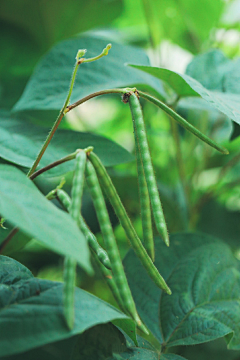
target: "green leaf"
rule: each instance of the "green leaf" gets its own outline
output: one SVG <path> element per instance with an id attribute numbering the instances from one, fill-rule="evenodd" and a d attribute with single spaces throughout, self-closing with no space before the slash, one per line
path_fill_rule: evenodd
<path id="1" fill-rule="evenodd" d="M 96 325 L 110 322 L 115 319 L 129 319 L 125 315 L 110 305 L 79 288 L 75 288 L 75 324 L 73 330 L 69 331 L 65 324 L 64 320 L 62 300 L 63 284 L 61 283 L 38 279 L 33 277 L 29 270 L 15 260 L 0 255 L 0 326 L 1 330 L 0 347 L 0 357 L 15 354 L 35 348 L 43 345 L 70 338 L 75 335 L 82 333 L 86 330 Z M 119 333 L 112 329 L 106 335 L 106 339 L 102 338 L 102 347 L 107 346 L 111 349 L 110 339 L 112 330 L 112 341 L 118 344 L 119 351 L 124 348 L 124 343 L 123 339 Z M 86 334 L 85 339 L 88 343 L 85 350 L 90 353 L 93 341 L 96 345 L 97 349 L 93 348 L 97 354 L 99 343 L 95 337 L 100 337 L 102 333 L 98 332 L 93 334 L 90 340 Z M 84 344 L 79 343 L 78 348 L 84 350 Z M 115 340 L 116 335 L 121 342 Z"/>
<path id="2" fill-rule="evenodd" d="M 107 360 L 151 360 L 157 360 L 159 359 L 159 355 L 157 352 L 145 349 L 139 348 L 130 348 L 125 352 L 120 354 L 116 354 L 112 357 L 111 358 L 107 358 Z"/>
<path id="3" fill-rule="evenodd" d="M 90 273 L 93 271 L 89 259 L 90 253 L 85 239 L 70 215 L 60 210 L 52 204 L 40 193 L 31 180 L 26 177 L 20 170 L 15 167 L 8 165 L 0 165 L 0 180 L 1 184 L 0 193 L 0 212 L 2 216 L 6 218 L 9 222 L 18 227 L 28 235 L 34 237 L 47 247 L 52 250 L 62 255 L 71 257 L 77 260 L 80 266 Z"/>
<path id="4" fill-rule="evenodd" d="M 76 54 L 79 48 L 88 50 L 86 57 L 89 58 L 98 55 L 106 45 L 107 41 L 99 37 L 86 37 L 74 38 L 63 42 L 54 47 L 40 62 L 36 68 L 22 96 L 13 109 L 16 111 L 31 110 L 60 110 L 65 102 L 67 95 Z M 128 62 L 136 61 L 140 64 L 149 65 L 149 61 L 146 55 L 142 50 L 128 46 L 122 45 L 112 42 L 112 48 L 108 55 L 99 60 L 92 63 L 83 63 L 79 68 L 71 99 L 72 103 L 87 95 L 96 91 L 112 88 L 142 84 L 146 84 L 156 89 L 164 98 L 165 94 L 162 83 L 158 80 L 137 70 L 133 70 L 124 65 Z"/>
<path id="5" fill-rule="evenodd" d="M 238 268 L 239 264 L 235 259 L 228 246 L 219 241 L 204 234 L 174 234 L 170 240 L 170 249 L 166 248 L 160 239 L 156 238 L 156 260 L 155 264 L 167 282 L 172 291 L 171 297 L 162 293 L 149 279 L 136 256 L 131 252 L 126 256 L 124 263 L 129 282 L 139 313 L 145 323 L 162 344 L 168 347 L 178 345 L 191 345 L 213 340 L 228 334 L 227 341 L 230 349 L 240 349 L 240 302 L 239 298 L 240 284 L 240 274 Z"/>
<path id="6" fill-rule="evenodd" d="M 202 125 L 204 119 L 207 125 L 207 135 L 211 133 L 211 137 L 219 141 L 229 140 L 232 134 L 233 130 L 233 124 L 237 124 L 233 122 L 223 114 L 220 113 L 207 102 L 204 99 L 196 97 L 187 97 L 180 100 L 177 105 L 177 111 L 181 116 L 189 121 L 193 125 L 198 128 L 200 124 Z"/>
<path id="7" fill-rule="evenodd" d="M 208 359 L 215 360 L 238 360 L 240 355 L 240 351 L 226 349 L 226 343 L 224 339 L 220 339 L 206 343 L 193 346 L 181 347 L 180 352 L 180 354 L 184 356 L 184 359 L 186 356 L 186 359 L 191 360 L 204 360 Z"/>
<path id="8" fill-rule="evenodd" d="M 23 167 L 30 168 L 35 160 L 48 133 L 48 129 L 44 129 L 22 120 L 9 117 L 9 115 L 2 112 L 0 126 L 1 130 L 0 149 L 0 156 L 4 159 Z M 93 146 L 95 151 L 101 159 L 106 167 L 134 160 L 134 158 L 131 154 L 119 145 L 104 137 L 97 135 L 68 130 L 58 130 L 53 138 L 40 163 L 40 166 L 43 167 L 73 152 L 79 148 L 84 148 L 89 146 Z M 50 170 L 45 174 L 48 176 L 58 176 L 73 170 L 74 166 L 74 161 L 70 161 Z"/>
<path id="9" fill-rule="evenodd" d="M 209 235 L 218 237 L 226 242 L 235 250 L 239 249 L 239 236 L 240 230 L 239 215 L 239 211 L 232 211 L 219 203 L 213 200 L 206 203 L 203 207 L 199 215 L 199 219 L 197 227 L 198 230 L 209 234 Z"/>
<path id="10" fill-rule="evenodd" d="M 203 87 L 198 81 L 191 77 L 185 74 L 180 74 L 176 72 L 166 69 L 154 67 L 133 65 L 129 65 L 134 68 L 139 69 L 160 79 L 166 82 L 171 86 L 178 96 L 182 97 L 191 96 L 200 96 L 204 99 L 211 105 L 234 121 L 240 124 L 240 99 L 239 95 L 235 94 L 217 92 L 209 90 Z"/>
<path id="11" fill-rule="evenodd" d="M 21 231 L 18 231 L 18 233 L 14 235 L 14 236 L 11 240 L 2 251 L 2 254 L 7 255 L 8 255 L 20 249 L 26 245 L 29 241 L 31 238 L 25 234 Z M 7 221 L 6 224 L 4 224 L 6 227 L 6 229 L 0 229 L 0 246 L 9 234 L 13 228 Z"/>
<path id="12" fill-rule="evenodd" d="M 229 59 L 220 51 L 216 49 L 214 49 L 202 54 L 201 54 L 193 58 L 193 59 L 188 65 L 185 73 L 198 81 L 206 88 L 210 90 L 214 90 L 219 92 L 235 94 L 240 94 L 239 76 L 240 64 L 240 60 L 239 58 L 233 61 Z"/>
<path id="13" fill-rule="evenodd" d="M 38 40 L 40 51 L 48 49 L 55 42 L 84 31 L 104 25 L 109 26 L 109 23 L 119 16 L 123 8 L 122 1 L 116 0 L 107 1 L 105 0 L 89 0 L 87 3 L 83 0 L 69 0 L 67 4 L 64 0 L 53 0 L 50 2 L 43 2 L 40 0 L 30 1 L 32 0 L 13 0 L 11 4 L 6 0 L 1 0 L 1 20 L 6 19 L 12 24 L 18 25 L 20 29 L 24 29 L 29 36 Z"/>
<path id="14" fill-rule="evenodd" d="M 54 360 L 81 360 L 79 359 L 90 360 L 103 359 L 114 354 L 112 353 L 117 350 L 120 351 L 124 350 L 125 346 L 125 341 L 124 337 L 117 328 L 110 323 L 97 325 L 83 332 L 82 334 L 73 336 L 67 339 L 41 346 L 20 354 L 5 357 L 1 357 L 1 360 L 31 360 L 35 359 Z"/>
<path id="15" fill-rule="evenodd" d="M 139 336 L 137 336 L 138 346 L 138 347 L 135 346 L 133 342 L 128 339 L 127 340 L 128 348 L 123 352 L 114 354 L 114 356 L 107 359 L 108 360 L 124 360 L 122 359 L 131 360 L 157 360 L 159 359 L 159 355 L 155 348 L 147 341 Z"/>
<path id="16" fill-rule="evenodd" d="M 160 360 L 186 360 L 186 359 L 178 355 L 174 354 L 163 354 L 160 356 Z"/>
<path id="17" fill-rule="evenodd" d="M 197 55 L 193 59 L 188 65 L 186 69 L 186 75 L 190 76 L 198 81 L 206 88 L 210 90 L 215 90 L 221 92 L 227 91 L 224 88 L 224 77 L 227 72 L 231 69 L 233 62 L 224 55 L 221 50 L 215 49 L 211 49 L 205 53 Z"/>

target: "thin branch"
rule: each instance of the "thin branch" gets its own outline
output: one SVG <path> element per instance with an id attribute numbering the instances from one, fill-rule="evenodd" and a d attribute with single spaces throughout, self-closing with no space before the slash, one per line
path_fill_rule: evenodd
<path id="1" fill-rule="evenodd" d="M 16 226 L 15 229 L 14 227 L 5 239 L 0 245 L 0 253 L 1 255 L 4 249 L 13 237 L 19 230 L 18 226 L 17 228 Z"/>
<path id="2" fill-rule="evenodd" d="M 126 88 L 122 89 L 109 89 L 103 90 L 96 92 L 93 93 L 89 95 L 66 107 L 66 113 L 70 111 L 78 106 L 91 99 L 95 97 L 107 94 L 115 94 L 113 93 L 123 94 L 129 92 L 130 89 L 129 88 Z"/>
<path id="3" fill-rule="evenodd" d="M 74 159 L 75 158 L 78 151 L 77 151 L 73 153 L 52 163 L 51 163 L 35 172 L 29 177 L 32 181 L 34 179 L 43 173 L 57 166 L 66 162 Z"/>

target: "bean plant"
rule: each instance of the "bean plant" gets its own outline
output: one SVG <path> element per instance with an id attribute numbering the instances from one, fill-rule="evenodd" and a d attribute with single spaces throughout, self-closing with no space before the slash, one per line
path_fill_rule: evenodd
<path id="1" fill-rule="evenodd" d="M 106 45 L 105 40 L 90 35 L 69 39 L 56 46 L 41 60 L 20 98 L 11 112 L 1 111 L 2 142 L 0 140 L 0 211 L 1 217 L 0 254 L 0 359 L 134 359 L 147 359 L 176 360 L 187 359 L 190 345 L 197 345 L 224 338 L 229 354 L 239 356 L 240 344 L 240 270 L 237 251 L 233 252 L 229 244 L 211 235 L 196 231 L 200 212 L 208 198 L 230 185 L 227 176 L 239 162 L 238 137 L 229 142 L 226 136 L 217 136 L 232 121 L 239 122 L 239 103 L 236 95 L 230 101 L 227 92 L 210 90 L 193 76 L 200 61 L 205 67 L 210 57 L 219 56 L 218 49 L 195 58 L 189 66 L 186 74 L 181 74 L 165 69 L 151 66 L 145 54 L 140 50 L 115 43 Z M 131 124 L 134 147 L 131 153 L 119 144 L 101 135 L 72 130 L 64 121 L 83 104 L 107 95 L 118 102 L 127 115 L 127 119 Z M 177 178 L 169 176 L 174 197 L 161 179 L 168 177 L 156 165 L 161 146 L 155 144 L 151 131 L 151 124 L 145 115 L 150 106 L 165 124 L 171 124 L 171 136 L 164 152 L 171 153 L 170 141 L 175 144 Z M 42 277 L 34 271 L 34 265 L 25 261 L 23 255 L 33 250 L 40 252 L 43 263 L 51 257 L 63 274 L 60 279 Z M 196 112 L 195 100 L 204 115 L 208 114 L 209 103 L 223 119 L 222 124 L 214 112 L 212 130 L 191 118 Z M 210 184 L 207 190 L 202 189 L 200 173 L 209 169 L 214 158 L 216 163 L 217 183 Z M 48 134 L 39 123 L 42 117 L 52 117 L 54 110 L 60 110 Z M 136 200 L 137 218 L 132 215 L 125 191 Z M 196 166 L 191 175 L 185 175 L 189 165 Z M 88 284 L 94 283 L 101 282 L 101 291 Z M 125 183 L 127 174 L 131 175 L 134 184 Z M 189 157 L 183 161 L 183 146 Z M 234 84 L 235 77 L 228 80 Z M 156 142 L 161 142 L 161 133 Z M 170 174 L 171 163 L 167 167 Z"/>

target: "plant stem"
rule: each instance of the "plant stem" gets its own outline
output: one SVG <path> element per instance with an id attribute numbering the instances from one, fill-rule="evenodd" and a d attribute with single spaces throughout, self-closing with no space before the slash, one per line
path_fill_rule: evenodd
<path id="1" fill-rule="evenodd" d="M 77 71 L 80 64 L 94 61 L 99 59 L 104 56 L 106 56 L 111 48 L 111 44 L 108 44 L 103 50 L 101 54 L 95 57 L 87 59 L 81 57 L 85 54 L 86 50 L 81 50 L 83 49 L 78 50 L 76 57 L 76 61 L 74 67 L 70 83 L 69 91 L 67 97 L 63 106 L 56 120 L 39 153 L 37 157 L 27 175 L 29 177 L 32 175 L 39 163 L 50 142 L 60 123 L 62 119 L 66 113 L 66 109 L 70 100 L 71 95 L 73 90 L 74 83 L 76 78 Z"/>
<path id="2" fill-rule="evenodd" d="M 70 111 L 78 106 L 91 99 L 95 97 L 107 94 L 115 94 L 113 93 L 123 94 L 128 92 L 132 90 L 132 89 L 127 88 L 124 88 L 120 89 L 109 89 L 103 90 L 90 94 L 74 103 L 66 107 L 66 113 Z"/>
<path id="3" fill-rule="evenodd" d="M 224 154 L 229 154 L 228 150 L 222 146 L 217 144 L 217 143 L 205 135 L 178 114 L 168 106 L 166 104 L 150 95 L 145 93 L 141 91 L 138 91 L 139 95 L 149 101 L 153 103 L 164 111 L 180 124 L 182 126 L 187 130 L 191 132 L 200 139 L 214 148 Z"/>
<path id="4" fill-rule="evenodd" d="M 18 229 L 20 228 L 16 227 L 15 228 L 14 227 L 5 239 L 0 245 L 0 254 L 2 253 L 4 249 L 10 241 L 15 234 L 20 230 Z"/>
<path id="5" fill-rule="evenodd" d="M 186 176 L 185 171 L 183 158 L 182 154 L 181 145 L 179 137 L 179 134 L 176 122 L 173 121 L 173 119 L 171 119 L 171 125 L 173 137 L 175 143 L 176 157 L 177 166 L 180 180 L 182 186 L 187 207 L 189 208 L 189 197 L 188 190 L 186 182 Z"/>
<path id="6" fill-rule="evenodd" d="M 51 140 L 59 125 L 61 121 L 65 114 L 65 110 L 69 102 L 72 92 L 77 72 L 78 68 L 78 66 L 82 63 L 84 59 L 79 59 L 81 60 L 76 59 L 76 61 L 71 79 L 70 84 L 70 86 L 68 94 L 64 104 L 55 122 L 46 139 L 37 157 L 29 171 L 27 175 L 29 177 L 32 175 L 39 163 Z"/>
<path id="7" fill-rule="evenodd" d="M 75 159 L 76 155 L 78 151 L 78 150 L 73 153 L 68 155 L 67 156 L 56 161 L 52 163 L 51 163 L 35 172 L 31 175 L 28 177 L 32 180 L 36 178 L 36 177 L 49 170 L 59 165 L 71 160 Z"/>

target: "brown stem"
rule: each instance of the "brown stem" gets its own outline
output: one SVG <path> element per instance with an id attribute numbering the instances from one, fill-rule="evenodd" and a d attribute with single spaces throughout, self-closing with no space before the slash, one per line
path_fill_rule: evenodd
<path id="1" fill-rule="evenodd" d="M 15 228 L 14 227 L 5 239 L 0 245 L 0 253 L 1 255 L 4 249 L 10 241 L 15 234 L 20 230 L 18 229 L 20 228 L 16 227 Z"/>
<path id="2" fill-rule="evenodd" d="M 70 111 L 76 107 L 89 100 L 93 98 L 101 95 L 110 94 L 118 93 L 119 94 L 123 94 L 128 91 L 127 90 L 127 89 L 105 89 L 107 90 L 103 90 L 96 92 L 95 92 L 85 97 L 70 105 L 66 107 L 66 113 Z"/>
<path id="3" fill-rule="evenodd" d="M 52 163 L 40 169 L 32 174 L 29 178 L 32 180 L 34 179 L 43 173 L 57 166 L 73 159 L 76 157 L 77 152 L 75 152 L 71 154 Z"/>

